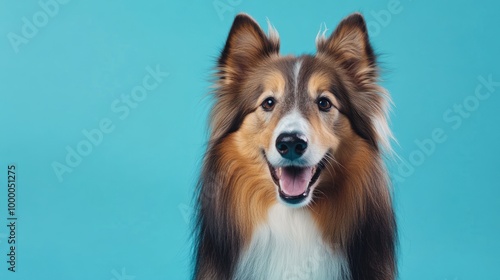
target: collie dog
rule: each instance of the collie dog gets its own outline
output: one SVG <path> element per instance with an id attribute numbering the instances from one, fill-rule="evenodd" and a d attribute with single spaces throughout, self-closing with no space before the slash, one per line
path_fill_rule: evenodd
<path id="1" fill-rule="evenodd" d="M 395 250 L 396 228 L 391 196 L 383 155 L 389 150 L 392 136 L 387 124 L 388 93 L 378 84 L 378 69 L 374 52 L 369 42 L 366 24 L 362 15 L 356 13 L 342 20 L 331 36 L 327 37 L 320 32 L 316 39 L 317 52 L 313 55 L 283 56 L 279 54 L 280 43 L 277 31 L 270 25 L 267 35 L 252 18 L 244 14 L 237 15 L 231 28 L 216 69 L 214 96 L 215 102 L 211 112 L 210 135 L 198 186 L 195 249 L 194 279 L 280 280 L 291 279 L 382 280 L 395 279 L 396 269 Z"/>

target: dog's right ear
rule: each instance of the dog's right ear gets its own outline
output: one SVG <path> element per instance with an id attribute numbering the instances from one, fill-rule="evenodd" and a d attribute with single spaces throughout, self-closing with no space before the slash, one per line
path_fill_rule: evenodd
<path id="1" fill-rule="evenodd" d="M 230 84 L 238 81 L 248 73 L 248 70 L 255 66 L 264 58 L 279 53 L 279 39 L 276 31 L 270 25 L 269 38 L 263 31 L 257 23 L 248 14 L 238 14 L 235 18 L 227 39 L 225 46 L 221 53 L 218 63 L 218 76 L 222 84 Z"/>

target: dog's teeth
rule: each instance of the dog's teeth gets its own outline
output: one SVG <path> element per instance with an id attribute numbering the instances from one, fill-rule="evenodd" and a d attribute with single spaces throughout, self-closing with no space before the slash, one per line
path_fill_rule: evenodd
<path id="1" fill-rule="evenodd" d="M 281 177 L 282 169 L 281 167 L 277 169 L 277 175 L 279 179 Z"/>

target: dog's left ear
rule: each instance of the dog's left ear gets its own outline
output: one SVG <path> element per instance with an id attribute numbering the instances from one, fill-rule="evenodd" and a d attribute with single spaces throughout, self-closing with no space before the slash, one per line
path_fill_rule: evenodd
<path id="1" fill-rule="evenodd" d="M 365 21 L 362 15 L 358 13 L 355 13 L 342 20 L 336 29 L 328 39 L 322 37 L 317 40 L 317 47 L 318 53 L 325 54 L 332 56 L 335 61 L 339 62 L 341 67 L 345 69 L 352 76 L 356 78 L 370 79 L 372 82 L 377 76 L 375 61 L 376 57 L 369 42 L 368 33 Z"/>
<path id="2" fill-rule="evenodd" d="M 268 37 L 253 18 L 246 14 L 238 14 L 235 18 L 230 31 L 224 48 L 222 51 L 218 61 L 218 75 L 222 82 L 226 84 L 239 80 L 247 74 L 249 70 L 265 58 L 274 54 L 279 54 L 279 39 L 276 31 L 270 25 L 269 35 Z"/>

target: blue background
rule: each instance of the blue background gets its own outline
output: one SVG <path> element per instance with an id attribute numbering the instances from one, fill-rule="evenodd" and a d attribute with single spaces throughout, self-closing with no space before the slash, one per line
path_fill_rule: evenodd
<path id="1" fill-rule="evenodd" d="M 0 1 L 0 279 L 188 279 L 191 244 L 189 238 L 193 191 L 207 135 L 206 122 L 210 101 L 207 96 L 212 67 L 236 13 L 244 10 L 264 26 L 267 16 L 280 33 L 283 53 L 314 53 L 314 37 L 323 21 L 331 31 L 343 17 L 354 11 L 364 12 L 373 41 L 384 68 L 383 85 L 391 92 L 395 105 L 391 115 L 392 127 L 399 144 L 394 147 L 400 159 L 389 161 L 400 231 L 399 266 L 401 280 L 499 279 L 500 250 L 499 125 L 500 86 L 491 87 L 489 96 L 480 100 L 474 97 L 476 88 L 481 85 L 480 77 L 500 81 L 499 1 L 445 1 L 401 0 L 398 5 L 392 1 L 275 1 L 221 0 L 219 12 L 212 1 L 72 1 L 59 5 L 59 9 L 37 33 L 15 49 L 7 36 L 12 33 L 22 36 L 23 16 L 31 22 L 42 9 L 38 1 Z M 59 180 L 52 166 L 54 162 L 65 163 L 67 145 L 74 149 L 86 139 L 81 130 L 96 129 L 103 118 L 110 118 L 114 127 L 91 152 Z M 7 164 L 17 164 L 17 273 L 7 272 L 7 177 Z M 157 66 L 169 75 L 122 119 L 110 106 L 127 94 L 148 75 L 146 68 Z M 454 112 L 454 105 L 465 103 L 465 115 Z M 429 142 L 434 130 L 442 131 L 438 141 Z M 418 146 L 420 140 L 428 144 L 425 149 Z M 488 94 L 488 89 L 482 85 L 481 94 Z"/>

